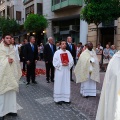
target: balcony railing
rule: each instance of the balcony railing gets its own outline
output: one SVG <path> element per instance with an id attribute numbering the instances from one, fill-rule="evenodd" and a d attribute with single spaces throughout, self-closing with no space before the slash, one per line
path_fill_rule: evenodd
<path id="1" fill-rule="evenodd" d="M 56 11 L 60 9 L 71 7 L 77 7 L 82 6 L 83 1 L 82 3 L 83 0 L 52 0 L 52 8 L 51 6 L 52 10 L 52 11 Z"/>

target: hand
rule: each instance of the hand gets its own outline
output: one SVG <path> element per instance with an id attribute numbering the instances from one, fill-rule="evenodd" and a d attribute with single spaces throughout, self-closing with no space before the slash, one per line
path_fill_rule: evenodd
<path id="1" fill-rule="evenodd" d="M 37 63 L 37 60 L 35 60 L 35 63 Z"/>
<path id="2" fill-rule="evenodd" d="M 61 65 L 65 66 L 68 66 L 68 63 L 64 63 Z"/>
<path id="3" fill-rule="evenodd" d="M 48 61 L 47 61 L 44 63 L 48 63 Z"/>
<path id="4" fill-rule="evenodd" d="M 12 58 L 8 58 L 8 62 L 11 63 L 13 62 L 13 59 Z"/>
<path id="5" fill-rule="evenodd" d="M 27 62 L 27 65 L 31 64 L 30 63 L 29 59 Z"/>

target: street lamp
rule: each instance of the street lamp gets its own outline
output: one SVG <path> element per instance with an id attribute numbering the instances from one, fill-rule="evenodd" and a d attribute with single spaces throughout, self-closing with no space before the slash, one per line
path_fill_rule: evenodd
<path id="1" fill-rule="evenodd" d="M 35 35 L 37 33 L 33 32 L 32 34 Z"/>
<path id="2" fill-rule="evenodd" d="M 29 34 L 31 33 L 27 33 L 27 36 L 31 35 Z"/>
<path id="3" fill-rule="evenodd" d="M 43 33 L 45 34 L 46 32 L 44 29 Z"/>
<path id="4" fill-rule="evenodd" d="M 43 30 L 44 38 L 44 45 L 46 42 L 46 32 L 47 31 Z"/>

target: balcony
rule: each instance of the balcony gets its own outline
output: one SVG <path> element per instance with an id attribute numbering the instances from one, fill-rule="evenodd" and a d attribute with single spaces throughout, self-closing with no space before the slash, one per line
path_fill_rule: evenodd
<path id="1" fill-rule="evenodd" d="M 23 4 L 25 5 L 33 1 L 34 0 L 23 0 Z"/>
<path id="2" fill-rule="evenodd" d="M 56 11 L 66 8 L 77 7 L 78 7 L 82 6 L 83 0 L 52 0 L 52 7 L 51 8 L 53 12 Z"/>

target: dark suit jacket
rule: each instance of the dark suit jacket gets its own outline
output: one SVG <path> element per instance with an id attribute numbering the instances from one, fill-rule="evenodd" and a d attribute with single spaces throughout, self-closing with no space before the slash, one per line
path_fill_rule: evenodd
<path id="1" fill-rule="evenodd" d="M 67 47 L 66 48 L 72 55 L 73 59 L 77 58 L 76 57 L 76 50 L 74 44 L 72 44 L 72 51 L 68 44 L 67 42 Z"/>
<path id="2" fill-rule="evenodd" d="M 24 56 L 26 61 L 30 60 L 28 61 L 33 62 L 36 60 L 38 60 L 38 49 L 36 44 L 34 44 L 34 53 L 31 46 L 29 42 L 28 45 L 27 43 L 24 47 Z"/>
<path id="3" fill-rule="evenodd" d="M 24 46 L 26 45 L 22 45 L 20 49 L 20 60 L 23 61 L 24 53 Z"/>
<path id="4" fill-rule="evenodd" d="M 53 47 L 54 53 L 53 53 L 51 48 L 49 44 L 46 44 L 44 47 L 44 58 L 45 62 L 52 62 L 53 60 L 53 56 L 56 50 L 56 46 L 54 44 Z"/>

